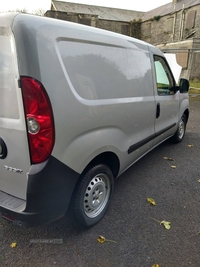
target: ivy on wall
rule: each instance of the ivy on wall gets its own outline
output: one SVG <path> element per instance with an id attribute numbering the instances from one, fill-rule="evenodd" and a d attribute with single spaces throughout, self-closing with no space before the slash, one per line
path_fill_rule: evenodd
<path id="1" fill-rule="evenodd" d="M 141 39 L 141 29 L 142 19 L 137 20 L 133 19 L 135 20 L 130 21 L 130 36 L 140 39 Z"/>
<path id="2" fill-rule="evenodd" d="M 156 16 L 155 16 L 149 20 L 153 21 L 156 20 L 154 21 L 159 21 L 161 17 L 160 15 Z"/>

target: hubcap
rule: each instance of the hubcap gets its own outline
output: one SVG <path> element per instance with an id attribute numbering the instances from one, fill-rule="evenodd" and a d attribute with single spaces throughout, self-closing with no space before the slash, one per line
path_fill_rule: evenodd
<path id="1" fill-rule="evenodd" d="M 185 131 L 185 125 L 183 119 L 181 119 L 179 123 L 179 127 L 178 132 L 179 138 L 182 139 Z"/>
<path id="2" fill-rule="evenodd" d="M 108 176 L 105 174 L 98 174 L 92 179 L 87 187 L 87 188 L 84 195 L 84 209 L 85 213 L 89 218 L 93 218 L 97 216 L 102 212 L 106 205 L 109 199 L 110 191 L 110 182 Z"/>

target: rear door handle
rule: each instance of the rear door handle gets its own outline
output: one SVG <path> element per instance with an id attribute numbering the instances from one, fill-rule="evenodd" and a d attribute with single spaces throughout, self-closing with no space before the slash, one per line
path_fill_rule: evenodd
<path id="1" fill-rule="evenodd" d="M 159 118 L 160 114 L 160 103 L 157 103 L 156 114 L 156 118 Z"/>

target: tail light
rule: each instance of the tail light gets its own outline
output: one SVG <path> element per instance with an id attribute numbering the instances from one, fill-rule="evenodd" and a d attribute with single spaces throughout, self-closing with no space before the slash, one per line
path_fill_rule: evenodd
<path id="1" fill-rule="evenodd" d="M 26 119 L 27 123 L 28 136 L 30 149 L 31 162 L 34 164 L 40 163 L 46 160 L 50 155 L 52 151 L 54 145 L 55 139 L 55 133 L 53 115 L 51 104 L 48 96 L 45 89 L 41 83 L 33 78 L 21 76 L 21 85 L 23 97 L 25 112 Z"/>

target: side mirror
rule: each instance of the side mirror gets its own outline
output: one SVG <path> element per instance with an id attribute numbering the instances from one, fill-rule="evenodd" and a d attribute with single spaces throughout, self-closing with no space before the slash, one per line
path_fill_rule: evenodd
<path id="1" fill-rule="evenodd" d="M 189 81 L 187 79 L 181 78 L 180 81 L 180 86 L 179 84 L 180 89 L 180 93 L 187 93 L 189 90 Z"/>
<path id="2" fill-rule="evenodd" d="M 171 88 L 170 89 L 171 94 L 175 94 L 180 90 L 180 86 L 174 86 Z"/>

